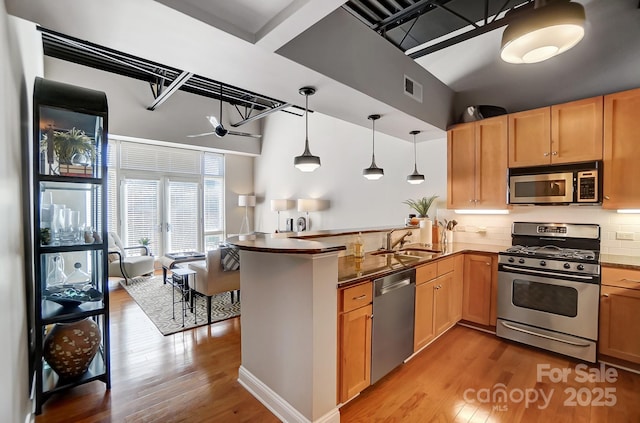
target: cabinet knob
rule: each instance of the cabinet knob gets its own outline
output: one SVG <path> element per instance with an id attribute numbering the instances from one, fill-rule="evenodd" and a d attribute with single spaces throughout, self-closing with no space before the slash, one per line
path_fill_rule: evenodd
<path id="1" fill-rule="evenodd" d="M 610 200 L 610 197 L 606 195 L 604 197 L 605 200 Z"/>
<path id="2" fill-rule="evenodd" d="M 607 293 L 601 295 L 604 297 L 607 297 L 608 299 L 609 295 L 610 294 L 605 294 Z"/>
<path id="3" fill-rule="evenodd" d="M 546 157 L 550 156 L 549 155 L 549 154 L 550 153 L 546 152 L 542 154 Z"/>
<path id="4" fill-rule="evenodd" d="M 492 264 L 489 262 L 484 263 L 488 266 L 489 266 Z"/>
<path id="5" fill-rule="evenodd" d="M 361 300 L 366 298 L 367 296 L 363 294 L 364 295 L 361 295 L 357 297 L 353 297 L 352 300 Z"/>
<path id="6" fill-rule="evenodd" d="M 474 202 L 474 199 L 470 199 L 469 202 L 472 203 Z"/>
<path id="7" fill-rule="evenodd" d="M 557 156 L 559 154 L 557 153 L 559 152 L 556 151 L 552 152 L 553 157 L 554 156 Z"/>

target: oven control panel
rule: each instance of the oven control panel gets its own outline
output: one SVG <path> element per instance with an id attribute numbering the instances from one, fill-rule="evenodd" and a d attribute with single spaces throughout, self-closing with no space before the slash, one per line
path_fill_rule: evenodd
<path id="1" fill-rule="evenodd" d="M 537 233 L 540 234 L 566 234 L 567 232 L 567 227 L 563 226 L 543 226 L 541 225 L 537 227 Z"/>

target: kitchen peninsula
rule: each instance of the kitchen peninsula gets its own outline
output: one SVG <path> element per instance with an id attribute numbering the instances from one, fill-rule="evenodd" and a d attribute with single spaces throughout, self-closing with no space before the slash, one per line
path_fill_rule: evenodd
<path id="1" fill-rule="evenodd" d="M 267 234 L 257 234 L 254 239 L 244 240 L 230 239 L 229 242 L 239 248 L 241 257 L 242 325 L 242 362 L 239 372 L 239 382 L 283 421 L 340 422 L 338 394 L 338 321 L 337 314 L 340 288 L 465 251 L 496 253 L 505 246 L 462 245 L 454 244 L 438 252 L 427 252 L 410 260 L 369 252 L 361 262 L 346 254 L 344 242 L 332 242 L 331 237 L 351 235 L 365 230 L 344 230 L 313 234 L 303 238 L 277 238 Z M 387 232 L 393 229 L 407 228 L 374 228 L 371 232 Z"/>

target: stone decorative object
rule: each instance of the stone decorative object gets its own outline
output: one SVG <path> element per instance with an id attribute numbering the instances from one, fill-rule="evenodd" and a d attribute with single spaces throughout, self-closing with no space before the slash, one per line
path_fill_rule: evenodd
<path id="1" fill-rule="evenodd" d="M 44 341 L 44 345 L 43 356 L 52 369 L 63 379 L 72 379 L 77 378 L 85 373 L 98 350 L 101 342 L 101 334 L 98 326 L 90 317 L 76 322 L 55 324 L 46 337 Z"/>

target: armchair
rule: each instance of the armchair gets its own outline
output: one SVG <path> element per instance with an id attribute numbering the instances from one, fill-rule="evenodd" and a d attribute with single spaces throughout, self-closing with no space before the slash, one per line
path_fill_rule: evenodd
<path id="1" fill-rule="evenodd" d="M 142 245 L 138 246 L 124 247 L 118 235 L 113 232 L 108 232 L 108 244 L 109 260 L 108 273 L 109 277 L 120 277 L 124 278 L 127 285 L 132 277 L 150 274 L 154 273 L 154 257 L 150 255 L 147 247 Z M 134 249 L 142 250 L 143 254 L 139 256 L 128 256 L 127 251 Z"/>
<path id="2" fill-rule="evenodd" d="M 240 270 L 234 270 L 224 271 L 221 260 L 221 249 L 207 251 L 206 261 L 193 263 L 189 264 L 189 268 L 196 271 L 194 291 L 195 291 L 207 297 L 207 318 L 209 325 L 211 322 L 211 296 L 221 293 L 231 291 L 231 297 L 233 303 L 233 291 L 240 291 Z"/>

